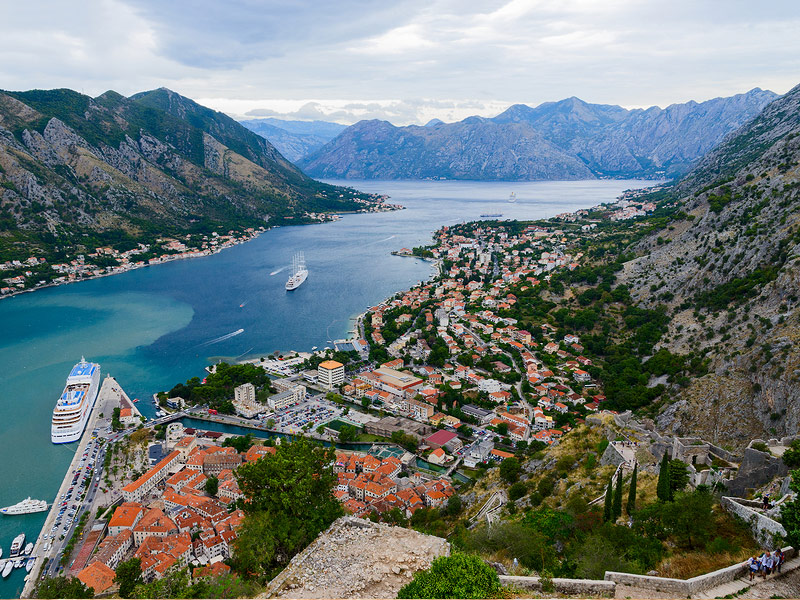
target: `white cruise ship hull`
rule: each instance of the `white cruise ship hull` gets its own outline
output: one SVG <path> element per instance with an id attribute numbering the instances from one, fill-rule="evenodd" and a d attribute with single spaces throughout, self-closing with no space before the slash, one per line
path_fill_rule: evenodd
<path id="1" fill-rule="evenodd" d="M 67 380 L 66 386 L 54 409 L 51 427 L 51 442 L 55 444 L 61 444 L 74 442 L 80 439 L 95 403 L 100 387 L 100 368 L 98 364 L 83 361 L 74 367 Z"/>
<path id="2" fill-rule="evenodd" d="M 295 273 L 287 282 L 285 288 L 289 291 L 296 289 L 307 279 L 308 274 L 308 270 L 302 270 Z"/>

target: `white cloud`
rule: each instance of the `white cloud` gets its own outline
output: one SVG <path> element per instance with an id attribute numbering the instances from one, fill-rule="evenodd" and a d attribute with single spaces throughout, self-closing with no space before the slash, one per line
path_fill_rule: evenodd
<path id="1" fill-rule="evenodd" d="M 96 95 L 110 88 L 124 94 L 165 86 L 237 116 L 258 108 L 305 118 L 332 118 L 345 122 L 360 118 L 386 118 L 399 124 L 424 123 L 434 116 L 450 122 L 472 114 L 489 116 L 516 102 L 535 104 L 575 95 L 588 101 L 633 106 L 661 105 L 733 94 L 758 86 L 783 93 L 796 84 L 800 70 L 800 13 L 794 0 L 754 4 L 745 0 L 730 0 L 723 6 L 691 0 L 453 0 L 338 0 L 334 4 L 308 0 L 191 0 L 88 0 L 77 4 L 55 0 L 29 0 L 0 10 L 5 32 L 0 38 L 0 82 L 9 89 L 68 87 Z"/>

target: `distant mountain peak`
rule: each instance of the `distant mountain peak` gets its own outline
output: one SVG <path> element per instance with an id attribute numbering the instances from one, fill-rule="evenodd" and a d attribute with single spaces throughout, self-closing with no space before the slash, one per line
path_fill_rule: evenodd
<path id="1" fill-rule="evenodd" d="M 746 94 L 700 102 L 692 101 L 667 107 L 629 110 L 617 105 L 589 103 L 575 96 L 533 107 L 523 104 L 514 104 L 494 118 L 472 116 L 451 124 L 432 121 L 425 126 L 395 127 L 383 121 L 362 121 L 345 130 L 336 138 L 299 163 L 315 176 L 412 178 L 419 177 L 484 177 L 539 178 L 547 169 L 522 168 L 514 174 L 499 156 L 516 156 L 520 162 L 549 154 L 565 169 L 549 172 L 551 177 L 595 176 L 610 177 L 670 177 L 684 173 L 701 157 L 730 133 L 759 113 L 776 95 L 770 92 L 752 90 Z M 438 173 L 418 163 L 425 148 L 434 146 L 443 139 L 449 139 L 458 153 Z"/>

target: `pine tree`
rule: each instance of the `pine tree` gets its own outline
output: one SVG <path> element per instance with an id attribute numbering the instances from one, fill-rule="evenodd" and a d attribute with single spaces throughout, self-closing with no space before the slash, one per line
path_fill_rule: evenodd
<path id="1" fill-rule="evenodd" d="M 615 521 L 622 515 L 622 498 L 623 476 L 623 471 L 621 468 L 618 472 L 616 488 L 615 488 L 612 508 L 613 520 Z"/>
<path id="2" fill-rule="evenodd" d="M 613 477 L 609 480 L 605 496 L 604 510 L 604 514 L 603 518 L 604 522 L 611 521 L 613 517 L 612 510 L 613 486 L 612 488 Z"/>
<path id="3" fill-rule="evenodd" d="M 631 515 L 635 511 L 636 499 L 636 491 L 637 479 L 638 463 L 635 463 L 634 469 L 630 483 L 628 497 L 625 510 L 627 515 Z"/>
<path id="4" fill-rule="evenodd" d="M 657 487 L 657 498 L 662 501 L 669 501 L 671 496 L 670 489 L 670 479 L 669 458 L 667 452 L 665 452 L 660 465 Z"/>

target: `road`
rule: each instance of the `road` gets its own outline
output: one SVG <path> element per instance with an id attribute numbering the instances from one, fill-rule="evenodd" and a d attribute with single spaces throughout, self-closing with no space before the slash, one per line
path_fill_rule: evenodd
<path id="1" fill-rule="evenodd" d="M 104 380 L 83 434 L 77 445 L 74 456 L 34 546 L 32 554 L 36 561 L 21 594 L 22 597 L 31 597 L 37 574 L 50 577 L 60 572 L 59 561 L 62 553 L 81 517 L 86 511 L 91 509 L 96 497 L 102 475 L 102 467 L 106 449 L 110 443 L 125 435 L 121 433 L 114 434 L 105 439 L 99 436 L 110 428 L 113 409 L 119 405 L 119 398 L 124 392 L 116 381 L 110 376 Z M 85 488 L 83 484 L 86 473 L 93 469 L 86 496 L 82 501 L 80 498 Z M 73 509 L 74 516 L 68 516 Z"/>
<path id="2" fill-rule="evenodd" d="M 521 368 L 517 363 L 513 355 L 507 352 L 502 353 L 511 360 L 514 369 L 521 375 L 521 379 L 515 384 L 515 388 L 521 401 L 523 407 L 525 411 L 525 417 L 532 422 L 533 410 L 530 404 L 525 398 L 522 388 L 523 377 L 527 377 L 527 371 L 521 369 Z M 468 333 L 478 342 L 483 343 L 483 341 L 478 334 L 471 329 L 463 322 L 460 323 Z M 528 428 L 528 433 L 526 440 L 530 439 L 531 428 Z"/>

